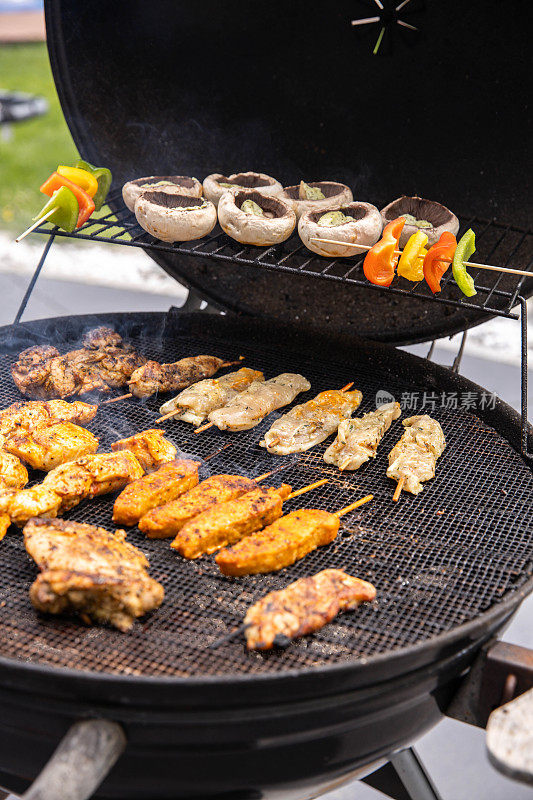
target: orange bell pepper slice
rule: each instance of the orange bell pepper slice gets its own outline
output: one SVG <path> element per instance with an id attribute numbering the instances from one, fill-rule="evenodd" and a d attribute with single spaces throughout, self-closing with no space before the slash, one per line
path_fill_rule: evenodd
<path id="1" fill-rule="evenodd" d="M 426 281 L 433 294 L 437 293 L 441 291 L 440 283 L 443 276 L 450 266 L 457 246 L 456 237 L 451 233 L 445 230 L 441 235 L 438 241 L 428 250 L 423 263 L 423 270 Z"/>
<path id="2" fill-rule="evenodd" d="M 381 240 L 377 242 L 367 254 L 364 261 L 363 270 L 366 277 L 372 284 L 388 287 L 392 282 L 395 275 L 395 271 L 399 258 L 399 254 L 395 253 L 399 248 L 399 239 L 405 223 L 405 217 L 400 217 L 388 224 L 384 229 Z"/>
<path id="3" fill-rule="evenodd" d="M 55 172 L 39 187 L 41 192 L 51 197 L 54 191 L 64 185 L 74 193 L 79 205 L 79 214 L 76 227 L 78 228 L 86 222 L 96 208 L 91 197 L 79 186 L 67 178 Z"/>

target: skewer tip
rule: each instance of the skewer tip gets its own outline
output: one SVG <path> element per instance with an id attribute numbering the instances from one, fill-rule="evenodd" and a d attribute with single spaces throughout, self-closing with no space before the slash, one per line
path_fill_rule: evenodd
<path id="1" fill-rule="evenodd" d="M 328 483 L 328 479 L 325 478 L 320 480 L 299 489 L 293 492 L 287 496 L 286 500 L 292 499 L 300 495 L 308 492 L 326 483 Z"/>
<path id="2" fill-rule="evenodd" d="M 132 393 L 128 393 L 123 395 L 103 401 L 100 405 L 105 405 L 114 403 L 123 400 L 131 398 L 133 396 Z"/>
<path id="3" fill-rule="evenodd" d="M 373 499 L 373 495 L 371 494 L 366 496 L 343 508 L 338 511 L 334 512 L 334 516 L 340 517 L 361 506 L 369 502 Z"/>
<path id="4" fill-rule="evenodd" d="M 405 476 L 401 476 L 400 480 L 399 480 L 394 493 L 393 498 L 393 502 L 398 502 L 401 493 L 405 482 Z"/>
<path id="5" fill-rule="evenodd" d="M 197 434 L 212 427 L 214 424 L 213 422 L 209 422 L 199 427 L 194 430 L 194 434 Z"/>

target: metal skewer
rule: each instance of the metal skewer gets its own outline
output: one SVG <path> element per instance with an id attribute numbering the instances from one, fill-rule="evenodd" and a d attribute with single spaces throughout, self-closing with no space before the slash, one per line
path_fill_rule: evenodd
<path id="1" fill-rule="evenodd" d="M 17 243 L 24 239 L 30 233 L 37 228 L 40 224 L 44 222 L 56 212 L 58 208 L 52 208 L 46 214 L 39 218 L 28 228 L 14 240 Z"/>

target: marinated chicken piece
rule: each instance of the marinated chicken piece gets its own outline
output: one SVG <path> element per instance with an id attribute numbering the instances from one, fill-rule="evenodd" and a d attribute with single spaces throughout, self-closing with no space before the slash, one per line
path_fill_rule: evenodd
<path id="1" fill-rule="evenodd" d="M 256 426 L 271 412 L 292 402 L 299 393 L 309 390 L 311 385 L 302 375 L 290 373 L 284 373 L 267 381 L 252 383 L 246 390 L 239 394 L 225 406 L 210 413 L 209 420 L 221 430 L 227 429 L 233 431 L 247 430 Z"/>
<path id="2" fill-rule="evenodd" d="M 0 513 L 0 540 L 1 542 L 11 524 L 11 520 L 8 514 L 4 513 Z"/>
<path id="3" fill-rule="evenodd" d="M 322 392 L 312 399 L 303 404 L 298 405 L 275 421 L 260 443 L 264 447 L 271 453 L 282 455 L 308 450 L 334 433 L 342 421 L 349 417 L 360 404 L 362 399 L 362 393 L 357 390 L 344 392 L 340 390 L 330 390 Z"/>
<path id="4" fill-rule="evenodd" d="M 324 454 L 324 460 L 328 463 L 336 465 L 340 470 L 355 470 L 371 458 L 375 458 L 377 449 L 382 439 L 391 426 L 392 422 L 400 417 L 401 411 L 399 403 L 394 402 L 379 406 L 376 411 L 370 412 L 358 418 L 343 421 L 339 426 L 336 439 L 327 449 Z"/>
<path id="5" fill-rule="evenodd" d="M 221 474 L 212 476 L 203 481 L 177 500 L 165 504 L 150 511 L 140 519 L 138 528 L 150 538 L 164 538 L 175 536 L 185 524 L 213 506 L 235 499 L 246 493 L 257 489 L 257 483 L 250 479 L 236 475 Z"/>
<path id="6" fill-rule="evenodd" d="M 112 328 L 105 326 L 101 326 L 87 332 L 83 337 L 83 344 L 85 348 L 92 349 L 105 349 L 111 347 L 125 347 L 122 337 Z"/>
<path id="7" fill-rule="evenodd" d="M 375 587 L 371 584 L 351 576 L 339 569 L 326 569 L 310 577 L 300 579 L 290 584 L 284 589 L 270 593 L 249 608 L 244 620 L 246 628 L 245 635 L 248 649 L 268 650 L 275 646 L 287 646 L 291 640 L 319 630 L 341 612 L 357 608 L 361 603 L 372 601 L 376 595 Z"/>
<path id="8" fill-rule="evenodd" d="M 16 456 L 9 453 L 0 448 L 0 491 L 5 488 L 21 489 L 28 483 L 28 474 L 27 470 Z"/>
<path id="9" fill-rule="evenodd" d="M 51 360 L 55 357 L 60 355 L 56 347 L 39 345 L 28 348 L 20 353 L 18 359 L 11 367 L 11 372 L 14 382 L 21 393 L 37 399 L 46 399 L 48 396 L 45 384 L 49 375 Z"/>
<path id="10" fill-rule="evenodd" d="M 126 386 L 133 372 L 147 362 L 146 359 L 133 349 L 125 351 L 109 349 L 101 354 L 103 355 L 98 362 L 98 369 L 104 382 L 108 387 L 117 388 Z"/>
<path id="11" fill-rule="evenodd" d="M 32 517 L 39 516 L 56 517 L 61 507 L 61 498 L 51 487 L 40 484 L 35 486 L 18 490 L 3 490 L 0 494 L 0 513 L 8 515 L 13 523 L 21 527 Z"/>
<path id="12" fill-rule="evenodd" d="M 150 510 L 169 502 L 183 494 L 198 484 L 198 470 L 201 462 L 190 460 L 178 459 L 165 464 L 154 472 L 131 483 L 123 490 L 114 503 L 113 518 L 114 523 L 131 526 L 136 524 L 143 515 L 147 514 Z"/>
<path id="13" fill-rule="evenodd" d="M 133 453 L 136 457 L 144 470 L 147 472 L 158 467 L 162 464 L 176 459 L 177 449 L 169 440 L 164 437 L 164 432 L 159 429 L 148 429 L 131 437 L 119 440 L 111 445 L 111 448 L 114 452 L 123 450 L 127 450 Z"/>
<path id="14" fill-rule="evenodd" d="M 445 438 L 440 424 L 428 415 L 417 415 L 404 420 L 403 424 L 406 429 L 400 440 L 391 451 L 389 455 L 389 466 L 387 470 L 387 476 L 394 479 L 398 482 L 403 479 L 403 489 L 413 494 L 419 494 L 423 489 L 422 483 L 434 478 L 437 459 L 442 455 L 446 446 Z"/>
<path id="15" fill-rule="evenodd" d="M 54 422 L 70 422 L 84 426 L 94 419 L 97 412 L 98 406 L 79 401 L 69 402 L 59 399 L 55 400 L 16 402 L 0 412 L 0 433 L 7 435 L 14 430 L 24 429 L 28 430 L 37 425 Z"/>
<path id="16" fill-rule="evenodd" d="M 271 523 L 281 515 L 283 500 L 287 498 L 292 488 L 284 483 L 280 488 L 257 488 L 232 501 L 221 503 L 203 512 L 185 524 L 171 544 L 182 556 L 192 559 L 214 551 L 239 540 Z"/>
<path id="17" fill-rule="evenodd" d="M 178 391 L 214 374 L 226 363 L 222 359 L 207 355 L 201 355 L 194 357 L 184 358 L 176 362 L 167 364 L 154 361 L 149 361 L 133 372 L 128 383 L 129 388 L 132 394 L 137 397 L 148 397 L 157 392 Z"/>
<path id="18" fill-rule="evenodd" d="M 211 411 L 223 407 L 240 393 L 246 389 L 255 381 L 263 381 L 264 377 L 262 372 L 246 368 L 242 368 L 236 371 L 226 374 L 217 379 L 205 379 L 183 390 L 179 395 L 163 404 L 160 408 L 162 415 L 177 410 L 181 412 L 173 417 L 184 422 L 200 425 L 206 419 Z"/>
<path id="19" fill-rule="evenodd" d="M 78 613 L 85 622 L 108 622 L 123 632 L 129 630 L 135 619 L 160 606 L 164 596 L 163 586 L 150 577 L 147 571 L 148 561 L 142 552 L 126 541 L 126 533 L 120 529 L 113 534 L 104 529 L 90 525 L 60 520 L 31 519 L 24 528 L 24 541 L 26 549 L 41 571 L 30 589 L 30 599 L 36 609 L 46 613 Z"/>
<path id="20" fill-rule="evenodd" d="M 240 576 L 248 574 L 265 573 L 279 570 L 294 563 L 318 547 L 328 544 L 334 540 L 338 533 L 340 521 L 337 516 L 326 511 L 305 509 L 294 511 L 278 519 L 262 530 L 248 536 L 229 548 L 221 550 L 217 555 L 215 560 L 223 574 L 231 576 Z"/>
<path id="21" fill-rule="evenodd" d="M 24 431 L 10 436 L 4 447 L 7 452 L 19 458 L 34 469 L 48 471 L 63 463 L 74 460 L 82 456 L 95 453 L 98 447 L 99 440 L 87 430 L 70 422 L 58 422 L 38 425 L 28 431 Z"/>
<path id="22" fill-rule="evenodd" d="M 81 457 L 71 462 L 61 465 L 49 473 L 44 480 L 42 485 L 52 488 L 62 497 L 61 509 L 63 511 L 85 498 L 92 498 L 96 496 L 121 490 L 129 483 L 143 476 L 143 470 L 134 454 L 127 450 L 113 453 L 103 453 Z"/>

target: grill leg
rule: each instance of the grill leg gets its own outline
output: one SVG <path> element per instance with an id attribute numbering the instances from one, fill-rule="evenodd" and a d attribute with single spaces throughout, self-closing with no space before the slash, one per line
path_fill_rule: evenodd
<path id="1" fill-rule="evenodd" d="M 187 297 L 184 304 L 179 308 L 180 312 L 189 312 L 200 311 L 212 313 L 221 313 L 216 309 L 207 303 L 202 296 L 193 289 L 189 289 Z M 203 303 L 206 303 L 205 309 L 201 307 Z"/>
<path id="2" fill-rule="evenodd" d="M 441 800 L 441 797 L 427 773 L 414 748 L 406 748 L 393 756 L 389 762 L 375 772 L 361 780 L 394 800 Z"/>

